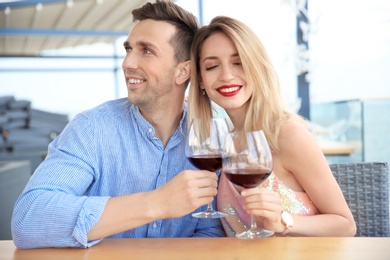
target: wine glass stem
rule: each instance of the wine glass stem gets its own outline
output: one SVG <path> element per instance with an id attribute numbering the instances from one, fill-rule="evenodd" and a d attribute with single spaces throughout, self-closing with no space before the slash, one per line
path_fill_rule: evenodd
<path id="1" fill-rule="evenodd" d="M 212 203 L 208 204 L 207 207 L 206 212 L 213 212 L 213 210 Z"/>
<path id="2" fill-rule="evenodd" d="M 255 215 L 251 214 L 251 230 L 256 230 L 257 229 L 257 225 Z"/>

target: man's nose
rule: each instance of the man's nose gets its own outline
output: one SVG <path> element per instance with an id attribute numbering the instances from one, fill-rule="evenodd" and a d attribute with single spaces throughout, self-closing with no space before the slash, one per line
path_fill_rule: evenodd
<path id="1" fill-rule="evenodd" d="M 138 66 L 138 59 L 134 53 L 128 53 L 124 59 L 122 65 L 123 69 L 136 69 Z"/>

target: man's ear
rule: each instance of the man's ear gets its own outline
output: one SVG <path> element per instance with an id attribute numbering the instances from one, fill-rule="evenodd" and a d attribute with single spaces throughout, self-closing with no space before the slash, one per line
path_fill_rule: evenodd
<path id="1" fill-rule="evenodd" d="M 183 84 L 190 78 L 191 74 L 190 61 L 184 61 L 186 62 L 182 62 L 177 66 L 175 76 L 176 76 L 175 81 L 177 85 L 181 85 Z"/>

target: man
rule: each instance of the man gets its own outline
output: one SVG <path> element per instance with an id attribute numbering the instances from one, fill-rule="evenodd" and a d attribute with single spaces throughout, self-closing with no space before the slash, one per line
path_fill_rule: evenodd
<path id="1" fill-rule="evenodd" d="M 122 65 L 128 91 L 128 98 L 110 101 L 76 116 L 49 146 L 47 158 L 39 166 L 16 203 L 12 221 L 13 240 L 18 248 L 57 247 L 90 247 L 106 237 L 118 238 L 137 237 L 197 237 L 225 235 L 218 219 L 203 219 L 193 218 L 190 213 L 203 210 L 206 204 L 212 201 L 217 192 L 217 176 L 214 172 L 196 170 L 184 156 L 187 108 L 184 102 L 185 91 L 190 77 L 190 47 L 199 23 L 194 16 L 171 2 L 158 1 L 154 4 L 148 3 L 132 12 L 136 24 L 124 44 L 127 53 Z"/>

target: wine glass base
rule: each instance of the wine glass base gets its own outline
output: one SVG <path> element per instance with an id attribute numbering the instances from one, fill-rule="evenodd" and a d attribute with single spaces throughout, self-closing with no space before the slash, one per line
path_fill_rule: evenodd
<path id="1" fill-rule="evenodd" d="M 227 217 L 227 214 L 221 212 L 215 211 L 205 211 L 203 212 L 193 213 L 192 216 L 196 218 L 220 218 Z"/>
<path id="2" fill-rule="evenodd" d="M 268 237 L 274 235 L 274 232 L 269 230 L 261 229 L 257 230 L 249 230 L 236 235 L 237 238 L 247 240 L 259 238 L 263 238 Z"/>

